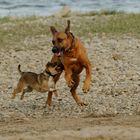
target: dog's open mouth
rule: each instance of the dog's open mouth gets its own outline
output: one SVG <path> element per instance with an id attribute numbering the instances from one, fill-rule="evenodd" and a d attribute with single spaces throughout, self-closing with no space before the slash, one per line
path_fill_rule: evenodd
<path id="1" fill-rule="evenodd" d="M 52 49 L 52 51 L 56 56 L 60 57 L 63 53 L 63 49 L 61 48 L 55 47 L 55 45 Z"/>
<path id="2" fill-rule="evenodd" d="M 61 57 L 61 53 L 60 52 L 58 53 L 54 53 L 55 55 L 59 57 L 60 55 Z"/>

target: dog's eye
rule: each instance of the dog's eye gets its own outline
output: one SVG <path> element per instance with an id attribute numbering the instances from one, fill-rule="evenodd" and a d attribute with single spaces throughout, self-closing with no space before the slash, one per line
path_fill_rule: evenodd
<path id="1" fill-rule="evenodd" d="M 55 43 L 55 41 L 53 39 L 52 42 L 53 46 Z"/>
<path id="2" fill-rule="evenodd" d="M 60 43 L 64 40 L 60 38 L 59 38 L 56 40 Z"/>
<path id="3" fill-rule="evenodd" d="M 55 69 L 56 71 L 60 71 L 61 69 L 61 67 L 56 67 Z"/>

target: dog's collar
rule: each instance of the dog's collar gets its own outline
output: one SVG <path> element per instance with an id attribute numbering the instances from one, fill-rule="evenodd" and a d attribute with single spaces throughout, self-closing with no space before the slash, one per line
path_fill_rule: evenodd
<path id="1" fill-rule="evenodd" d="M 47 77 L 47 80 L 51 75 L 53 78 L 54 74 L 53 76 L 50 71 L 43 71 L 43 73 L 42 74 Z M 41 80 L 39 79 L 41 79 L 41 75 L 38 75 L 37 80 L 38 78 L 38 83 L 41 84 Z"/>
<path id="2" fill-rule="evenodd" d="M 46 76 L 50 76 L 54 77 L 56 75 L 52 75 L 50 71 L 45 71 L 42 73 Z"/>

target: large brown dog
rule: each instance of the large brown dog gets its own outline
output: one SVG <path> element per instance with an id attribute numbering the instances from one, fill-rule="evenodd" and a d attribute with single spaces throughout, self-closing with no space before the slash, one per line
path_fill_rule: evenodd
<path id="1" fill-rule="evenodd" d="M 52 57 L 52 62 L 56 62 L 61 63 L 64 65 L 65 77 L 67 84 L 71 89 L 70 90 L 71 93 L 77 104 L 83 106 L 81 105 L 86 105 L 85 103 L 81 101 L 80 97 L 76 94 L 76 90 L 78 86 L 80 81 L 80 77 L 79 76 L 83 69 L 85 68 L 86 70 L 86 78 L 84 82 L 83 89 L 84 92 L 87 93 L 89 91 L 91 82 L 91 66 L 90 62 L 86 53 L 86 50 L 83 45 L 79 39 L 74 37 L 74 36 L 70 31 L 70 22 L 68 19 L 67 24 L 68 24 L 65 30 L 65 32 L 58 32 L 52 25 L 50 28 L 53 35 L 53 39 L 52 41 L 53 45 L 53 49 L 52 50 L 54 54 L 53 59 Z M 59 78 L 60 74 L 58 74 L 54 79 L 54 80 L 56 83 Z"/>

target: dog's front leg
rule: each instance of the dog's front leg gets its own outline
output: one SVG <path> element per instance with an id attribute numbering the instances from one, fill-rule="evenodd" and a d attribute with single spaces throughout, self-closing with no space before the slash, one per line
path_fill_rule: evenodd
<path id="1" fill-rule="evenodd" d="M 51 106 L 52 100 L 52 96 L 53 92 L 51 91 L 50 91 L 49 90 L 48 95 L 45 106 L 43 107 L 46 108 L 48 106 L 46 105 Z"/>
<path id="2" fill-rule="evenodd" d="M 69 68 L 65 68 L 65 79 L 67 83 L 68 87 L 73 87 L 74 83 L 74 81 L 72 79 L 72 70 Z"/>
<path id="3" fill-rule="evenodd" d="M 87 61 L 84 66 L 86 70 L 86 78 L 84 82 L 83 89 L 84 93 L 87 93 L 89 91 L 91 82 L 91 65 L 89 61 Z"/>

